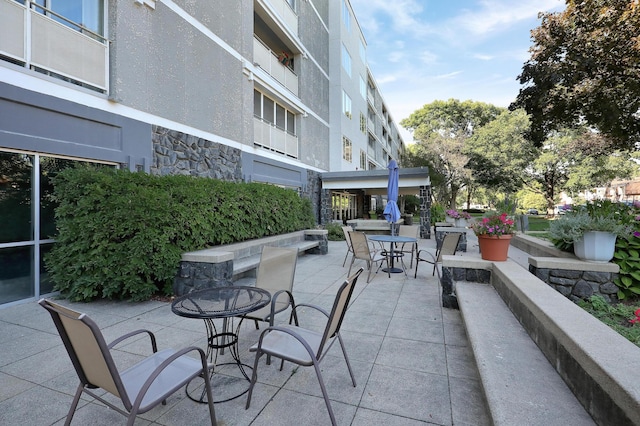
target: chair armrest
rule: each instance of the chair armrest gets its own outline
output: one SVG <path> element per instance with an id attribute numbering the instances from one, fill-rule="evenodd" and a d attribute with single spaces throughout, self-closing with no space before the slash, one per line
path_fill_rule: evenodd
<path id="1" fill-rule="evenodd" d="M 294 309 L 298 310 L 296 309 L 299 307 L 308 307 L 318 311 L 325 315 L 328 319 L 329 316 L 329 313 L 324 309 L 316 305 L 306 304 L 303 303 L 301 304 L 296 305 Z"/>
<path id="2" fill-rule="evenodd" d="M 423 253 L 428 254 L 432 259 L 433 263 L 437 262 L 436 261 L 436 257 L 431 251 L 424 249 L 417 251 L 417 255 L 418 259 L 420 259 L 424 261 L 430 261 L 426 259 L 421 259 L 422 252 Z"/>
<path id="3" fill-rule="evenodd" d="M 293 311 L 295 308 L 295 304 L 293 295 L 290 291 L 286 290 L 279 290 L 272 296 L 271 301 L 271 307 L 269 319 L 270 326 L 273 326 L 274 318 L 275 320 L 275 315 L 276 305 L 278 297 L 284 293 L 288 294 L 290 304 Z M 296 319 L 296 326 L 297 324 L 297 317 Z"/>
<path id="4" fill-rule="evenodd" d="M 112 349 L 116 345 L 121 342 L 131 337 L 139 334 L 146 333 L 149 335 L 151 342 L 153 353 L 157 352 L 157 346 L 155 336 L 151 331 L 144 329 L 139 329 L 121 336 L 117 338 L 108 344 L 107 348 Z"/>

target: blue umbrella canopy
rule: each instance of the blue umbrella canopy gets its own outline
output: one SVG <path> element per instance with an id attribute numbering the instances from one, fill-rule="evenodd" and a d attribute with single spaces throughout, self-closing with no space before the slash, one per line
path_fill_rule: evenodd
<path id="1" fill-rule="evenodd" d="M 400 212 L 397 204 L 398 196 L 398 188 L 399 172 L 397 164 L 395 160 L 391 160 L 388 165 L 389 175 L 387 197 L 388 201 L 383 213 L 387 221 L 392 224 L 396 222 L 400 219 Z M 392 235 L 393 233 L 393 226 L 392 228 Z"/>

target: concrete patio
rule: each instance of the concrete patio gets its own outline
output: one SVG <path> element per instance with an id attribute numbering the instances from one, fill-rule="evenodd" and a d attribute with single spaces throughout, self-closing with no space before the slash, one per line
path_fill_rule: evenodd
<path id="1" fill-rule="evenodd" d="M 440 288 L 430 265 L 421 263 L 417 280 L 412 275 L 393 274 L 391 278 L 381 271 L 367 284 L 365 271 L 359 280 L 343 324 L 342 332 L 358 385 L 353 388 L 340 349 L 334 346 L 322 363 L 323 375 L 339 425 L 413 425 L 424 424 L 447 425 L 482 425 L 491 424 L 478 374 L 459 311 L 441 308 Z M 57 425 L 63 423 L 78 381 L 70 361 L 48 313 L 34 302 L 0 309 L 0 425 Z M 262 361 L 250 409 L 245 411 L 246 395 L 231 401 L 215 405 L 219 425 L 327 425 L 329 418 L 313 368 L 297 368 L 287 362 L 282 372 L 277 361 L 268 366 Z M 138 303 L 102 301 L 81 304 L 60 300 L 62 304 L 90 315 L 102 329 L 107 341 L 135 329 L 146 328 L 156 333 L 159 349 L 194 345 L 203 347 L 206 343 L 203 321 L 178 317 L 171 312 L 169 303 L 157 301 Z M 328 256 L 307 255 L 299 257 L 294 288 L 295 301 L 317 304 L 329 309 L 337 289 L 346 277 L 348 266 L 342 267 L 346 247 L 344 242 L 330 242 Z M 208 424 L 207 404 L 198 404 L 187 398 L 184 391 L 178 391 L 163 405 L 143 415 L 135 424 L 170 425 Z M 123 416 L 83 397 L 72 424 L 112 425 L 125 423 Z M 119 365 L 125 367 L 149 352 L 148 340 L 140 339 L 120 345 L 113 355 Z M 257 341 L 259 333 L 250 321 L 242 325 L 240 340 L 243 362 L 253 365 L 253 355 L 247 348 Z M 301 326 L 317 327 L 319 317 L 301 315 Z M 236 366 L 224 366 L 220 373 L 233 376 L 240 375 Z M 420 240 L 420 248 L 434 248 L 436 240 Z M 214 395 L 221 393 L 236 385 L 215 385 Z M 478 250 L 471 237 L 467 251 L 473 256 Z M 277 320 L 286 321 L 289 315 L 281 314 Z M 510 254 L 517 256 L 519 251 L 511 247 Z M 364 263 L 356 260 L 353 270 Z"/>

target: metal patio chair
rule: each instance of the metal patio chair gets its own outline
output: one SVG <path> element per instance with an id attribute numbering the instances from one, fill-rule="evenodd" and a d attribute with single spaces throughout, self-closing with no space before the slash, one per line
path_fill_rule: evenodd
<path id="1" fill-rule="evenodd" d="M 342 228 L 344 235 L 347 247 L 347 252 L 344 259 L 343 263 L 343 267 L 345 266 L 346 262 L 347 259 L 350 253 L 353 255 L 353 250 L 349 234 L 349 232 L 353 231 L 353 228 L 350 226 L 342 226 Z"/>
<path id="2" fill-rule="evenodd" d="M 374 250 L 372 249 L 366 236 L 363 232 L 351 231 L 347 234 L 349 235 L 353 250 L 353 257 L 347 275 L 349 276 L 351 270 L 354 262 L 357 259 L 366 260 L 369 273 L 368 271 L 367 283 L 370 283 L 371 272 L 373 264 L 378 263 L 380 264 L 378 268 L 379 269 L 383 261 L 387 263 L 388 270 L 390 270 L 388 262 L 388 258 L 382 250 Z M 388 272 L 389 276 L 390 278 L 390 272 Z"/>
<path id="3" fill-rule="evenodd" d="M 418 248 L 418 243 L 417 242 L 413 243 L 401 243 L 397 249 L 399 252 L 412 255 L 411 256 L 409 268 L 413 268 L 413 262 L 414 258 L 417 254 Z M 399 230 L 399 236 L 409 237 L 418 239 L 419 237 L 420 225 L 400 225 Z"/>
<path id="4" fill-rule="evenodd" d="M 38 303 L 49 312 L 57 329 L 79 378 L 80 382 L 67 415 L 65 425 L 70 425 L 82 393 L 87 394 L 127 417 L 127 425 L 133 425 L 137 415 L 147 412 L 159 404 L 166 404 L 166 399 L 197 376 L 204 378 L 208 402 L 211 424 L 215 425 L 216 421 L 207 362 L 203 350 L 196 347 L 188 347 L 180 350 L 166 349 L 158 352 L 154 334 L 147 330 L 138 330 L 124 335 L 107 344 L 98 326 L 86 314 L 80 313 L 42 298 Z M 128 338 L 146 333 L 149 337 L 153 354 L 129 368 L 121 372 L 117 368 L 110 351 L 114 346 Z M 124 409 L 112 404 L 96 394 L 94 390 L 99 388 L 120 399 Z M 189 352 L 197 352 L 198 358 L 189 357 Z"/>
<path id="5" fill-rule="evenodd" d="M 255 287 L 270 291 L 272 298 L 270 304 L 261 309 L 244 315 L 244 318 L 254 320 L 256 325 L 256 329 L 258 329 L 258 321 L 268 322 L 270 326 L 274 324 L 274 319 L 276 314 L 284 311 L 290 306 L 294 309 L 295 303 L 292 292 L 298 255 L 298 250 L 294 248 L 264 246 L 262 251 L 260 262 L 258 266 Z M 294 316 L 296 323 L 298 319 Z"/>
<path id="6" fill-rule="evenodd" d="M 338 290 L 330 313 L 315 305 L 299 304 L 295 308 L 304 307 L 319 311 L 328 318 L 323 332 L 316 331 L 292 325 L 270 327 L 261 333 L 258 343 L 251 347 L 250 351 L 256 352 L 252 377 L 247 397 L 246 410 L 250 407 L 252 394 L 257 378 L 260 357 L 265 354 L 281 359 L 281 371 L 285 360 L 301 366 L 313 366 L 315 370 L 328 411 L 332 425 L 336 425 L 336 421 L 322 376 L 319 365 L 336 340 L 339 341 L 351 379 L 352 384 L 356 388 L 356 381 L 348 359 L 344 344 L 339 332 L 355 286 L 358 278 L 364 269 L 360 268 L 355 274 L 347 278 Z"/>
<path id="7" fill-rule="evenodd" d="M 420 262 L 426 262 L 434 265 L 432 275 L 435 275 L 437 264 L 442 262 L 442 255 L 455 255 L 462 234 L 458 232 L 452 232 L 450 233 L 446 233 L 439 249 L 437 249 L 435 255 L 429 251 L 425 249 L 418 251 L 416 257 L 416 263 L 414 277 L 415 279 L 417 276 L 418 266 Z"/>

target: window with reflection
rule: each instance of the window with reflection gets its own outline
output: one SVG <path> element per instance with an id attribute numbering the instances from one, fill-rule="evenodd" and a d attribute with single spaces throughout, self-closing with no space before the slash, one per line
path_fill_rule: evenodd
<path id="1" fill-rule="evenodd" d="M 0 243 L 8 243 L 33 239 L 31 206 L 32 200 L 32 180 L 34 156 L 25 154 L 0 152 Z"/>

